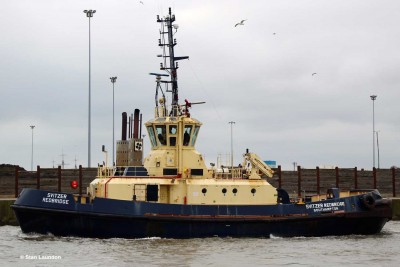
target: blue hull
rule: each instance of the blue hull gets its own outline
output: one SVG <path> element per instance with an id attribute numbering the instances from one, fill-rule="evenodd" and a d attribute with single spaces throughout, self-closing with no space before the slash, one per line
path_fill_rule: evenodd
<path id="1" fill-rule="evenodd" d="M 377 194 L 376 205 L 368 207 L 362 203 L 359 196 L 334 199 L 308 204 L 249 205 L 184 205 L 126 201 L 119 200 L 96 198 L 91 204 L 82 204 L 75 202 L 72 195 L 32 189 L 25 189 L 12 207 L 23 232 L 51 233 L 55 235 L 106 238 L 120 237 L 125 238 L 159 237 L 170 238 L 185 238 L 218 236 L 245 237 L 262 237 L 279 236 L 283 237 L 300 236 L 314 236 L 364 234 L 374 234 L 380 232 L 385 223 L 391 218 L 391 210 L 390 203 L 383 201 Z"/>

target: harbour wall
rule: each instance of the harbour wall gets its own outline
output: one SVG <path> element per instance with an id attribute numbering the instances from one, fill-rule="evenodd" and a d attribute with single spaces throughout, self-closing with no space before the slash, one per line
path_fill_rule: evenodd
<path id="1" fill-rule="evenodd" d="M 17 197 L 23 188 L 34 188 L 52 191 L 56 191 L 77 194 L 82 193 L 86 193 L 86 189 L 97 174 L 97 168 L 84 168 L 80 167 L 75 169 L 62 169 L 61 167 L 55 168 L 42 168 L 38 165 L 35 171 L 27 171 L 16 166 L 5 168 L 0 168 L 0 198 L 6 198 Z M 71 182 L 74 181 L 78 182 L 77 188 L 71 188 Z"/>
<path id="2" fill-rule="evenodd" d="M 274 171 L 274 177 L 266 179 L 275 187 L 285 189 L 291 197 L 309 195 L 322 194 L 326 193 L 328 188 L 339 188 L 343 191 L 349 190 L 370 189 L 378 189 L 383 197 L 395 197 L 400 195 L 400 168 L 381 169 L 373 168 L 373 170 L 367 170 L 356 168 L 342 168 L 324 169 L 316 167 L 315 169 L 303 169 L 299 165 L 296 171 L 282 171 L 279 165 Z"/>
<path id="3" fill-rule="evenodd" d="M 302 169 L 299 165 L 296 171 L 284 171 L 278 166 L 274 171 L 274 176 L 266 179 L 275 187 L 285 189 L 291 197 L 319 194 L 325 193 L 328 188 L 336 187 L 342 190 L 365 189 L 378 189 L 383 197 L 395 197 L 400 195 L 400 168 L 366 170 L 355 168 L 346 168 L 324 169 L 317 168 L 313 169 Z M 33 188 L 71 193 L 86 193 L 86 189 L 90 183 L 97 175 L 97 168 L 83 168 L 80 166 L 76 169 L 46 168 L 41 168 L 38 165 L 35 172 L 27 171 L 16 166 L 12 166 L 5 168 L 0 168 L 0 198 L 4 198 L 17 197 L 23 188 Z M 78 188 L 71 188 L 71 181 L 78 182 Z"/>

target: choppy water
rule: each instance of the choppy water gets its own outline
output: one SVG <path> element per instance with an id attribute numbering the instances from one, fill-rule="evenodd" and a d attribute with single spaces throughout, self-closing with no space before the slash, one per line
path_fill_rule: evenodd
<path id="1" fill-rule="evenodd" d="M 370 236 L 360 236 L 356 235 L 343 237 L 293 238 L 205 238 L 187 239 L 183 240 L 154 238 L 144 239 L 103 239 L 64 237 L 57 237 L 49 235 L 27 234 L 22 233 L 19 227 L 9 226 L 0 226 L 0 266 L 172 266 L 295 266 L 400 266 L 400 221 L 393 221 L 386 224 L 381 234 Z"/>

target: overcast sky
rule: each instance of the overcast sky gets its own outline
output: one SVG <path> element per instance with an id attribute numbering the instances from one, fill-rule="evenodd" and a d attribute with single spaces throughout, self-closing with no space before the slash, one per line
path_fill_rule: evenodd
<path id="1" fill-rule="evenodd" d="M 33 166 L 50 167 L 61 163 L 63 153 L 67 168 L 74 167 L 75 163 L 88 166 L 88 19 L 83 12 L 84 8 L 97 10 L 91 21 L 92 70 L 92 167 L 104 160 L 101 145 L 112 151 L 112 86 L 109 77 L 118 76 L 115 86 L 115 139 L 121 139 L 121 112 L 131 113 L 139 107 L 146 122 L 153 117 L 155 80 L 148 72 L 159 72 L 159 25 L 156 21 L 156 15 L 166 15 L 170 5 L 178 23 L 176 56 L 189 56 L 190 60 L 180 61 L 178 73 L 180 100 L 206 101 L 206 104 L 194 106 L 191 111 L 192 116 L 203 122 L 197 146 L 208 162 L 216 162 L 219 154 L 224 161 L 230 151 L 230 121 L 235 121 L 233 132 L 235 164 L 240 163 L 242 154 L 247 147 L 265 160 L 274 160 L 285 169 L 293 169 L 293 161 L 305 168 L 324 166 L 354 167 L 371 169 L 373 162 L 372 94 L 378 95 L 375 104 L 375 126 L 379 139 L 379 161 L 381 169 L 400 164 L 400 0 L 236 0 L 201 1 L 179 0 L 172 1 L 150 0 L 117 0 L 72 0 L 68 1 L 44 0 L 2 0 L 0 12 L 0 126 L 0 163 L 17 164 L 30 171 L 31 165 L 32 131 L 29 125 L 35 125 L 33 133 Z M 243 26 L 233 27 L 241 19 L 246 19 Z M 145 147 L 147 152 L 150 144 L 146 139 Z"/>

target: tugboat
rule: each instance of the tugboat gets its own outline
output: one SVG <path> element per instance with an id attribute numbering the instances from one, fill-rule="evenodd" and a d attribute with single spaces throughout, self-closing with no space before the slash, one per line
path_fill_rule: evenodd
<path id="1" fill-rule="evenodd" d="M 191 116 L 189 109 L 195 104 L 185 100 L 183 104 L 179 104 L 178 83 L 178 61 L 189 58 L 174 56 L 175 41 L 174 36 L 177 26 L 173 24 L 176 19 L 169 8 L 169 14 L 163 18 L 157 17 L 157 22 L 161 25 L 159 45 L 163 49 L 161 68 L 165 73 L 150 73 L 156 77 L 155 110 L 154 118 L 145 123 L 151 147 L 149 154 L 143 159 L 140 110 L 135 110 L 134 118 L 123 113 L 122 140 L 117 141 L 117 161 L 114 167 L 100 166 L 97 177 L 91 182 L 85 195 L 78 195 L 25 188 L 12 206 L 23 232 L 49 233 L 59 236 L 72 236 L 106 238 L 134 238 L 157 237 L 166 238 L 229 237 L 268 237 L 319 236 L 360 234 L 365 235 L 379 233 L 385 224 L 392 216 L 390 199 L 383 199 L 377 190 L 364 190 L 342 192 L 337 188 L 328 189 L 327 194 L 292 200 L 284 189 L 274 187 L 266 180 L 273 175 L 273 170 L 258 156 L 248 150 L 244 154 L 243 163 L 236 167 L 220 168 L 215 166 L 207 167 L 203 157 L 195 148 L 202 123 Z M 171 105 L 167 104 L 166 93 L 171 93 Z M 129 129 L 127 138 L 127 124 Z"/>

